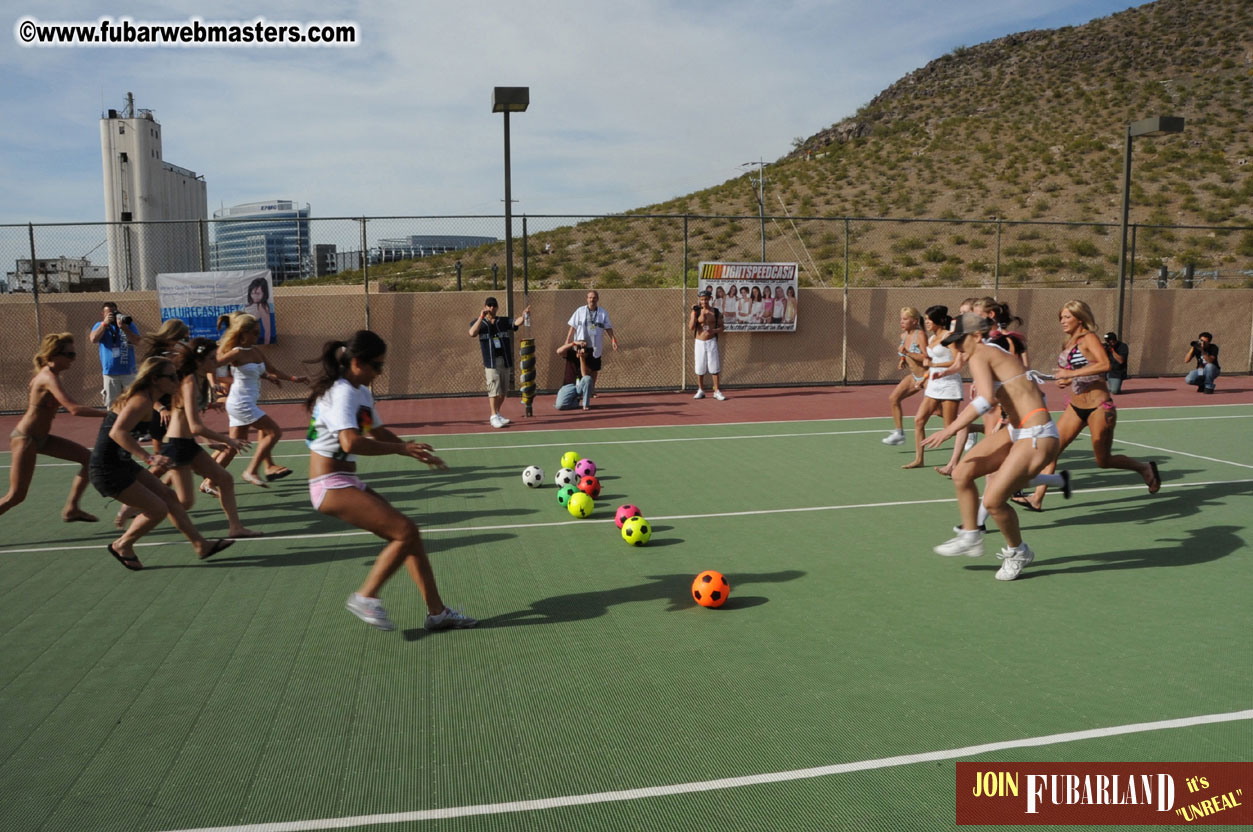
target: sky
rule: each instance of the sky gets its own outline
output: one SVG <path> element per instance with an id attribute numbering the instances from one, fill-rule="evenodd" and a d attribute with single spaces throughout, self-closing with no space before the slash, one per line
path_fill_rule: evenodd
<path id="1" fill-rule="evenodd" d="M 1085 23 L 1141 3 L 1109 0 L 717 0 L 417 0 L 361 3 L 307 0 L 303 2 L 131 3 L 113 10 L 98 2 L 33 3 L 9 3 L 0 44 L 0 223 L 97 222 L 104 218 L 99 119 L 107 108 L 122 109 L 127 91 L 162 124 L 164 159 L 206 177 L 209 209 L 277 198 L 311 204 L 313 217 L 503 214 L 503 116 L 490 112 L 493 86 L 529 86 L 530 108 L 510 118 L 514 214 L 593 215 L 631 210 L 744 176 L 743 163 L 786 155 L 793 143 L 847 117 L 900 77 L 953 50 L 1020 31 Z M 32 47 L 19 43 L 19 21 L 96 23 L 102 16 L 139 23 L 172 22 L 348 22 L 356 24 L 359 44 L 349 47 Z"/>

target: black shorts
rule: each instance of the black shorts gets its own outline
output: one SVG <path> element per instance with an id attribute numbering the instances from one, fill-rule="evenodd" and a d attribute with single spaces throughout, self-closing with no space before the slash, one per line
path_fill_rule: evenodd
<path id="1" fill-rule="evenodd" d="M 595 373 L 600 371 L 602 366 L 602 358 L 591 355 L 586 356 L 586 361 L 589 372 Z"/>
<path id="2" fill-rule="evenodd" d="M 138 473 L 144 469 L 131 459 L 103 466 L 93 465 L 89 467 L 89 479 L 94 488 L 103 496 L 116 499 L 120 493 L 134 483 Z"/>
<path id="3" fill-rule="evenodd" d="M 175 438 L 171 437 L 165 440 L 161 446 L 160 453 L 170 459 L 172 467 L 183 467 L 191 464 L 197 455 L 204 452 L 202 447 L 193 439 L 181 437 Z"/>

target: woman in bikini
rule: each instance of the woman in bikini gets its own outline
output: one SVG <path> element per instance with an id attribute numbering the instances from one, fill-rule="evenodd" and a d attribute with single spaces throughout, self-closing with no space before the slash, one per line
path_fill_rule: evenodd
<path id="1" fill-rule="evenodd" d="M 478 621 L 444 605 L 417 526 L 356 475 L 356 456 L 400 455 L 410 457 L 438 469 L 447 470 L 445 463 L 434 455 L 430 445 L 402 440 L 382 425 L 369 386 L 382 371 L 387 346 L 381 337 L 369 330 L 360 330 L 347 340 L 326 342 L 321 355 L 321 371 L 305 404 L 312 414 L 305 442 L 310 449 L 309 478 L 310 499 L 316 510 L 374 534 L 388 541 L 359 588 L 347 598 L 346 608 L 367 623 L 385 631 L 394 627 L 378 596 L 383 585 L 403 564 L 420 590 L 428 610 L 424 625 L 427 630 L 473 627 Z"/>
<path id="2" fill-rule="evenodd" d="M 228 539 L 208 540 L 196 528 L 172 491 L 157 479 L 171 464 L 165 455 L 148 453 L 130 432 L 151 413 L 155 400 L 167 395 L 173 396 L 178 391 L 178 377 L 173 362 L 157 356 L 141 363 L 135 380 L 112 405 L 102 424 L 90 457 L 89 474 L 91 483 L 102 496 L 115 499 L 139 511 L 122 535 L 108 546 L 109 553 L 127 569 L 137 571 L 144 567 L 134 552 L 134 544 L 168 515 L 172 523 L 192 544 L 198 558 L 203 560 L 229 547 L 234 542 Z M 147 468 L 139 466 L 131 457 L 139 457 Z"/>
<path id="3" fill-rule="evenodd" d="M 993 322 L 973 312 L 959 317 L 952 332 L 942 342 L 954 346 L 964 354 L 978 397 L 950 424 L 925 440 L 924 447 L 935 448 L 1000 403 L 1009 421 L 1009 428 L 986 436 L 958 464 L 952 475 L 963 522 L 955 537 L 934 548 L 935 553 L 946 556 L 964 555 L 974 557 L 983 554 L 983 532 L 977 527 L 980 502 L 996 522 L 1007 544 L 998 555 L 1003 562 L 995 577 L 1003 581 L 1014 580 L 1035 557 L 1029 546 L 1022 539 L 1016 514 L 1008 503 L 1009 497 L 1056 458 L 1060 444 L 1057 426 L 1052 420 L 1036 382 L 1026 372 L 1017 357 L 1001 347 L 983 341 Z M 981 502 L 975 480 L 993 472 L 998 475 L 987 483 Z"/>
<path id="4" fill-rule="evenodd" d="M 174 350 L 172 357 L 179 379 L 179 387 L 171 398 L 171 414 L 160 453 L 169 460 L 167 481 L 172 485 L 180 503 L 185 509 L 191 509 L 195 501 L 193 473 L 212 483 L 229 522 L 228 536 L 232 538 L 258 537 L 262 534 L 243 526 L 238 514 L 233 477 L 206 452 L 196 440 L 196 436 L 205 437 L 215 449 L 247 450 L 250 443 L 213 431 L 203 422 L 202 413 L 211 407 L 208 401 L 209 379 L 216 365 L 216 342 L 206 338 L 196 338 L 188 345 L 181 345 Z"/>
<path id="5" fill-rule="evenodd" d="M 1137 471 L 1144 480 L 1150 493 L 1156 493 L 1162 485 L 1156 461 L 1144 462 L 1127 456 L 1110 454 L 1117 417 L 1117 411 L 1104 377 L 1109 368 L 1109 358 L 1096 331 L 1094 316 L 1089 306 L 1084 301 L 1070 300 L 1061 307 L 1059 320 L 1066 339 L 1058 360 L 1059 370 L 1054 374 L 1058 388 L 1070 388 L 1071 396 L 1058 423 L 1062 451 L 1087 427 L 1091 437 L 1094 458 L 1099 468 L 1113 468 Z M 1030 497 L 1023 497 L 1014 501 L 1033 511 L 1041 511 L 1047 487 L 1041 484 Z M 1046 473 L 1052 473 L 1053 465 Z"/>
<path id="6" fill-rule="evenodd" d="M 80 501 L 88 483 L 88 461 L 91 453 L 80 444 L 49 433 L 58 408 L 63 407 L 72 415 L 101 418 L 107 414 L 104 410 L 77 404 L 60 385 L 59 375 L 72 366 L 76 356 L 73 336 L 67 332 L 45 335 L 33 360 L 35 373 L 29 384 L 28 407 L 10 436 L 10 485 L 8 493 L 0 501 L 0 516 L 26 499 L 33 477 L 37 456 L 41 454 L 77 463 L 81 466 L 76 474 L 60 517 L 66 522 L 98 522 L 98 517 L 81 510 Z"/>
<path id="7" fill-rule="evenodd" d="M 895 428 L 882 442 L 889 445 L 898 445 L 904 442 L 902 401 L 918 392 L 922 383 L 926 380 L 927 372 L 924 363 L 926 337 L 920 325 L 921 316 L 916 308 L 906 307 L 901 310 L 899 318 L 901 337 L 898 347 L 898 369 L 906 369 L 908 373 L 888 396 Z"/>
<path id="8" fill-rule="evenodd" d="M 952 323 L 946 306 L 938 305 L 929 307 L 924 314 L 924 326 L 929 336 L 925 364 L 928 369 L 928 377 L 925 383 L 916 385 L 924 390 L 924 397 L 914 417 L 914 428 L 916 444 L 916 456 L 912 462 L 901 467 L 907 469 L 922 467 L 924 460 L 923 444 L 926 424 L 931 416 L 940 410 L 945 425 L 951 424 L 957 415 L 959 404 L 963 398 L 961 375 L 942 374 L 956 362 L 955 351 L 941 343 Z M 965 442 L 965 436 L 958 436 L 958 442 Z"/>
<path id="9" fill-rule="evenodd" d="M 282 430 L 275 421 L 259 408 L 260 382 L 263 378 L 281 387 L 281 381 L 308 382 L 308 377 L 290 375 L 270 365 L 263 352 L 256 346 L 260 331 L 257 319 L 245 313 L 231 316 L 230 325 L 219 344 L 218 360 L 230 367 L 233 378 L 226 401 L 231 437 L 247 442 L 250 429 L 255 427 L 259 435 L 256 452 L 241 476 L 245 481 L 262 488 L 268 487 L 268 482 L 290 476 L 291 470 L 274 462 L 271 453 L 282 436 Z M 236 452 L 232 449 L 216 452 L 215 461 L 224 468 L 229 464 Z M 212 494 L 212 486 L 207 480 L 200 486 L 203 492 Z M 264 464 L 264 475 L 258 472 Z"/>

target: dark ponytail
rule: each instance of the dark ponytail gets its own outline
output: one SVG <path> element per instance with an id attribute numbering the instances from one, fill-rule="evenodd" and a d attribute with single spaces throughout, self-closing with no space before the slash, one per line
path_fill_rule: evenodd
<path id="1" fill-rule="evenodd" d="M 344 376 L 354 357 L 363 361 L 380 359 L 386 353 L 386 344 L 380 336 L 369 330 L 359 330 L 346 341 L 329 341 L 324 344 L 320 358 L 304 363 L 320 365 L 320 371 L 314 380 L 310 393 L 305 402 L 306 409 L 311 412 L 317 400 L 328 391 L 333 384 Z"/>

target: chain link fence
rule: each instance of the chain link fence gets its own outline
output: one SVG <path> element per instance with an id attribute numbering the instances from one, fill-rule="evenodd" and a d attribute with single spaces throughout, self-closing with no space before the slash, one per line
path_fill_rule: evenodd
<path id="1" fill-rule="evenodd" d="M 1038 354 L 1037 367 L 1052 366 L 1047 354 L 1060 340 L 1055 317 L 1062 302 L 1078 296 L 1093 305 L 1101 329 L 1117 329 L 1120 308 L 1134 376 L 1183 372 L 1182 357 L 1195 333 L 1209 329 L 1222 345 L 1226 373 L 1253 371 L 1253 228 L 1132 225 L 1128 234 L 1128 279 L 1118 297 L 1119 226 L 1105 223 L 941 219 L 921 220 L 771 216 L 618 215 L 514 217 L 514 274 L 506 268 L 503 216 L 316 218 L 294 222 L 283 244 L 261 240 L 261 227 L 239 219 L 176 223 L 0 225 L 0 259 L 5 265 L 0 331 L 0 410 L 23 409 L 31 356 L 41 333 L 68 331 L 79 337 L 81 358 L 66 380 L 72 395 L 85 403 L 98 400 L 99 365 L 86 338 L 104 300 L 116 300 L 145 332 L 160 326 L 154 276 L 162 271 L 204 271 L 222 267 L 226 242 L 244 240 L 255 258 L 247 268 L 272 268 L 280 342 L 267 348 L 276 364 L 293 370 L 317 355 L 322 342 L 368 326 L 388 339 L 391 357 L 377 390 L 382 396 L 462 395 L 481 392 L 482 377 L 468 329 L 486 294 L 495 294 L 517 314 L 530 301 L 541 392 L 561 386 L 561 369 L 553 355 L 587 289 L 596 288 L 611 315 L 622 350 L 607 357 L 601 389 L 677 389 L 692 384 L 690 337 L 685 328 L 700 261 L 797 262 L 802 289 L 796 333 L 730 333 L 722 346 L 727 386 L 863 383 L 896 380 L 897 321 L 901 307 L 957 306 L 964 297 L 991 295 L 1009 302 Z M 266 389 L 274 399 L 298 397 L 299 391 Z"/>

